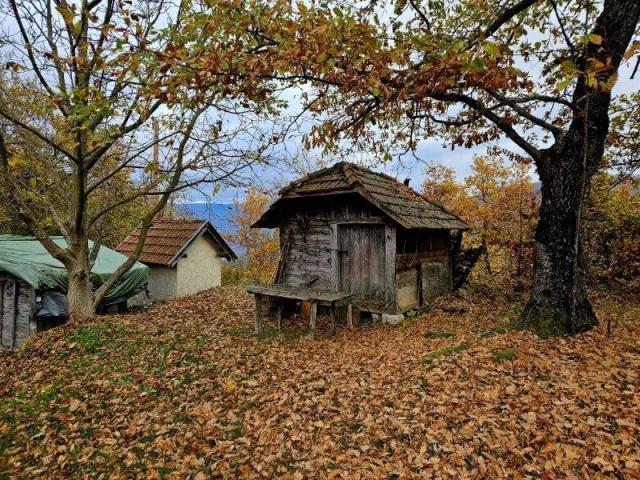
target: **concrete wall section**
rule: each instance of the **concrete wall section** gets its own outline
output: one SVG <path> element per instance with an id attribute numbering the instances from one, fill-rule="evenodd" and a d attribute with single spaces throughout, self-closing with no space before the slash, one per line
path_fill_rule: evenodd
<path id="1" fill-rule="evenodd" d="M 208 235 L 203 235 L 192 242 L 185 252 L 185 256 L 179 260 L 176 268 L 177 272 L 177 297 L 189 295 L 211 288 L 221 285 L 221 264 L 222 260 L 218 253 L 217 246 Z"/>
<path id="2" fill-rule="evenodd" d="M 177 269 L 157 266 L 153 266 L 150 271 L 148 287 L 151 295 L 152 301 L 157 301 L 175 298 L 177 294 Z"/>

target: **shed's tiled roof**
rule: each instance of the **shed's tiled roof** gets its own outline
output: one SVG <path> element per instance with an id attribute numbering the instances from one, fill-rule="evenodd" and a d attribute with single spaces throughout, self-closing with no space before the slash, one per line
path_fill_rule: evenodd
<path id="1" fill-rule="evenodd" d="M 184 219 L 159 219 L 154 221 L 147 234 L 142 252 L 139 258 L 142 262 L 154 265 L 173 266 L 181 254 L 195 238 L 204 233 L 209 233 L 214 241 L 220 248 L 221 256 L 231 259 L 237 258 L 235 254 L 224 240 L 208 221 Z M 137 228 L 116 247 L 117 252 L 130 256 L 134 251 L 140 236 L 140 228 Z"/>
<path id="2" fill-rule="evenodd" d="M 429 202 L 411 188 L 392 177 L 369 169 L 346 162 L 340 162 L 330 167 L 317 171 L 291 183 L 280 191 L 281 199 L 290 199 L 330 193 L 354 192 L 360 195 L 403 227 L 409 229 L 467 229 L 468 227 L 464 221 L 440 207 Z M 269 211 L 254 225 L 263 227 L 272 222 L 267 220 Z"/>

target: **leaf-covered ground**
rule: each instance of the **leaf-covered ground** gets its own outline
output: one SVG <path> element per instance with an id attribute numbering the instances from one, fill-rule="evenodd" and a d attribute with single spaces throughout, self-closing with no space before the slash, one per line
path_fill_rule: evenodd
<path id="1" fill-rule="evenodd" d="M 158 306 L 141 314 L 98 318 L 80 328 L 68 325 L 38 337 L 19 353 L 0 356 L 0 473 L 0 478 L 294 478 L 640 478 L 640 308 L 637 303 L 599 311 L 603 323 L 596 331 L 573 338 L 542 341 L 528 333 L 501 328 L 518 313 L 498 303 L 472 304 L 455 299 L 447 304 L 463 308 L 432 311 L 406 321 L 402 327 L 368 326 L 310 342 L 290 327 L 283 336 L 270 331 L 260 339 L 251 335 L 252 302 L 238 289 L 217 289 L 194 297 Z M 607 319 L 618 323 L 609 337 L 606 332 Z"/>

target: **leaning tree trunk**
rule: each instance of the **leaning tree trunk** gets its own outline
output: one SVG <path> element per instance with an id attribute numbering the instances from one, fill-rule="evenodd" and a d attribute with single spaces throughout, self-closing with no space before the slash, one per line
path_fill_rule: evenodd
<path id="1" fill-rule="evenodd" d="M 535 237 L 534 258 L 534 274 L 533 291 L 522 317 L 523 326 L 536 331 L 542 337 L 585 332 L 598 323 L 586 293 L 582 253 L 582 241 L 580 233 L 580 218 L 584 195 L 593 172 L 583 170 L 584 158 L 577 158 L 576 152 L 564 156 L 559 152 L 550 154 L 546 169 L 539 169 L 542 182 L 542 203 Z"/>
<path id="2" fill-rule="evenodd" d="M 636 0 L 605 0 L 590 37 L 577 61 L 578 69 L 583 73 L 578 78 L 572 99 L 573 117 L 570 126 L 551 148 L 542 151 L 536 163 L 542 184 L 542 205 L 535 239 L 534 282 L 532 295 L 521 317 L 522 326 L 535 330 L 543 337 L 584 332 L 598 323 L 586 293 L 580 233 L 581 214 L 585 196 L 595 172 L 601 167 L 605 143 L 609 128 L 609 108 L 611 100 L 612 77 L 617 74 L 620 63 L 640 20 L 640 2 Z M 608 67 L 595 72 L 591 67 L 599 63 Z"/>
<path id="3" fill-rule="evenodd" d="M 449 251 L 452 262 L 453 279 L 452 284 L 453 290 L 457 290 L 462 287 L 477 262 L 482 254 L 486 246 L 472 247 L 464 249 L 462 247 L 463 234 L 462 231 L 451 232 L 450 239 L 450 244 Z"/>

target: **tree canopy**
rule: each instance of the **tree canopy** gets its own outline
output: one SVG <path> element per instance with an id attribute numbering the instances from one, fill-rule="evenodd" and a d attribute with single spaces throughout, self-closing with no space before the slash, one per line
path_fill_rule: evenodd
<path id="1" fill-rule="evenodd" d="M 259 53 L 251 73 L 235 70 L 237 77 L 265 77 L 312 86 L 303 94 L 303 110 L 313 111 L 322 119 L 308 138 L 307 145 L 336 149 L 346 137 L 356 147 L 388 157 L 391 145 L 414 151 L 420 138 L 439 138 L 454 146 L 468 146 L 507 138 L 534 163 L 542 183 L 542 204 L 536 232 L 533 293 L 522 318 L 522 325 L 545 335 L 583 332 L 598 323 L 584 288 L 581 227 L 584 201 L 594 174 L 605 165 L 603 157 L 612 115 L 612 94 L 622 64 L 636 58 L 640 45 L 637 39 L 640 4 L 632 0 L 609 0 L 598 2 L 522 0 L 493 3 L 474 0 L 441 1 L 396 0 L 392 10 L 388 1 L 347 2 L 272 2 L 268 6 L 254 1 L 240 8 L 247 15 L 233 16 L 231 28 L 249 32 L 251 51 Z M 205 44 L 198 51 L 196 84 L 217 73 L 220 65 L 206 61 L 208 48 Z M 175 62 L 190 64 L 185 56 Z M 278 71 L 265 71 L 267 65 Z"/>
<path id="2" fill-rule="evenodd" d="M 182 34 L 179 27 L 191 17 L 190 2 L 93 0 L 89 1 L 10 0 L 0 8 L 3 21 L 15 26 L 3 32 L 0 50 L 9 71 L 0 84 L 0 167 L 2 173 L 0 194 L 13 213 L 70 272 L 69 299 L 71 313 L 91 314 L 114 282 L 133 265 L 143 246 L 149 225 L 174 193 L 205 183 L 212 184 L 235 180 L 239 171 L 268 160 L 274 132 L 267 115 L 273 115 L 280 103 L 271 90 L 261 86 L 268 80 L 211 78 L 206 89 L 194 89 L 172 70 L 168 56 L 176 50 Z M 143 227 L 137 250 L 106 284 L 93 292 L 88 276 L 101 244 L 108 241 L 114 220 L 129 214 Z M 244 42 L 242 35 L 229 32 L 213 17 L 203 26 L 210 49 L 240 61 Z M 57 246 L 49 236 L 52 229 L 65 237 L 67 248 Z M 89 238 L 95 239 L 94 248 L 89 248 Z"/>

